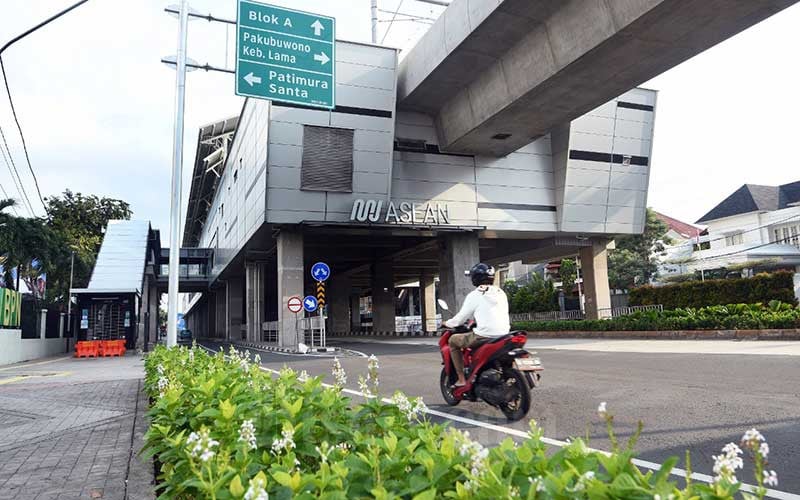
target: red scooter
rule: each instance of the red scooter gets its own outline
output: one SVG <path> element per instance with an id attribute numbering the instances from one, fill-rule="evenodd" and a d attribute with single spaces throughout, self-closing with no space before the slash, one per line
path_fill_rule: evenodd
<path id="1" fill-rule="evenodd" d="M 540 383 L 543 368 L 539 359 L 523 348 L 527 340 L 525 332 L 512 332 L 507 335 L 486 341 L 463 351 L 466 385 L 458 387 L 453 386 L 457 378 L 450 354 L 449 338 L 454 334 L 470 332 L 476 325 L 471 324 L 453 329 L 444 329 L 439 344 L 444 366 L 440 376 L 440 388 L 445 401 L 452 406 L 458 405 L 462 400 L 476 401 L 480 399 L 500 409 L 509 421 L 517 421 L 525 417 L 530 409 L 531 399 L 530 391 Z M 447 304 L 440 300 L 439 304 L 442 309 L 448 310 Z"/>

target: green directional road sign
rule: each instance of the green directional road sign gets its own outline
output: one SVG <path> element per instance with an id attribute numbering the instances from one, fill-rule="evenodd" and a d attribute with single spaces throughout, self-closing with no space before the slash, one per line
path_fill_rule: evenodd
<path id="1" fill-rule="evenodd" d="M 247 0 L 238 0 L 236 81 L 236 94 L 246 96 L 331 109 L 335 107 L 335 22 L 334 18 L 268 5 Z"/>

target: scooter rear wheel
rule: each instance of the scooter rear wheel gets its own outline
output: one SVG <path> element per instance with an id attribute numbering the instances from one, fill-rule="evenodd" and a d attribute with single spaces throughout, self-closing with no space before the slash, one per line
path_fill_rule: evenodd
<path id="1" fill-rule="evenodd" d="M 513 391 L 514 396 L 511 400 L 504 404 L 500 405 L 501 410 L 508 420 L 513 422 L 520 420 L 526 416 L 530 408 L 531 402 L 531 389 L 523 373 L 515 369 L 510 369 L 504 374 L 507 376 L 505 383 L 509 385 L 509 390 Z"/>
<path id="2" fill-rule="evenodd" d="M 453 394 L 453 392 L 451 388 L 452 384 L 456 382 L 455 376 L 449 376 L 446 372 L 444 368 L 442 368 L 440 379 L 440 388 L 444 399 L 447 404 L 451 406 L 455 406 L 459 404 L 461 400 L 457 399 Z"/>

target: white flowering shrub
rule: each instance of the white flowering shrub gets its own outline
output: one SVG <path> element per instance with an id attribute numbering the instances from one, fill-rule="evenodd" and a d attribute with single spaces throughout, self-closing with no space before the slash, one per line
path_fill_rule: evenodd
<path id="1" fill-rule="evenodd" d="M 607 454 L 591 451 L 581 438 L 554 452 L 542 440 L 542 431 L 532 422 L 529 439 L 516 443 L 509 439 L 492 448 L 485 447 L 463 432 L 427 421 L 424 402 L 395 392 L 389 405 L 376 396 L 359 405 L 345 397 L 341 390 L 346 383 L 346 374 L 337 359 L 334 364 L 334 388 L 323 387 L 322 380 L 284 368 L 277 378 L 260 370 L 247 352 L 211 356 L 198 348 L 158 348 L 147 356 L 145 387 L 151 401 L 151 425 L 145 437 L 144 455 L 154 457 L 159 468 L 157 491 L 163 499 L 275 500 L 324 498 L 334 500 L 358 498 L 429 500 L 437 498 L 476 499 L 522 498 L 527 499 L 692 499 L 761 498 L 779 479 L 768 466 L 769 447 L 763 435 L 754 429 L 747 432 L 739 443 L 726 445 L 715 459 L 715 479 L 712 485 L 693 481 L 679 487 L 669 474 L 677 459 L 668 460 L 660 471 L 644 473 L 632 463 L 637 432 L 625 447 L 620 446 L 613 431 L 613 416 L 604 402 L 598 408 L 598 414 L 607 424 L 614 452 Z M 743 493 L 737 475 L 746 459 L 754 460 L 757 490 L 755 494 Z M 363 384 L 370 395 L 378 396 L 378 359 L 370 359 Z"/>

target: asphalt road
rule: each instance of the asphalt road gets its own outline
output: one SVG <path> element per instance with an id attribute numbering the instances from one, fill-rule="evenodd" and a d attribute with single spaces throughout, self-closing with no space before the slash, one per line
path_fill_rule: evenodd
<path id="1" fill-rule="evenodd" d="M 681 457 L 678 467 L 683 467 L 685 450 L 691 450 L 693 471 L 712 475 L 713 456 L 728 442 L 738 442 L 747 429 L 757 427 L 771 444 L 770 467 L 777 472 L 780 482 L 778 490 L 800 494 L 800 357 L 779 355 L 640 352 L 608 352 L 589 350 L 565 350 L 537 349 L 546 369 L 540 388 L 536 388 L 529 417 L 536 420 L 548 438 L 563 440 L 574 436 L 589 437 L 590 447 L 610 450 L 604 423 L 596 414 L 597 405 L 604 400 L 615 417 L 615 429 L 623 440 L 632 434 L 639 420 L 644 423 L 644 431 L 638 443 L 639 458 L 659 463 L 671 456 Z M 526 431 L 528 419 L 510 425 L 500 412 L 482 403 L 463 402 L 457 407 L 445 406 L 438 388 L 438 378 L 441 368 L 439 351 L 434 345 L 413 345 L 393 343 L 347 341 L 337 345 L 369 354 L 375 354 L 380 359 L 381 389 L 386 396 L 399 389 L 409 395 L 422 397 L 430 408 L 486 423 Z M 315 375 L 324 375 L 330 383 L 332 359 L 261 353 L 263 366 L 277 369 L 286 365 Z M 357 391 L 358 374 L 366 373 L 366 358 L 351 356 L 339 358 L 348 374 L 348 387 Z M 467 429 L 474 438 L 489 446 L 509 436 L 504 433 L 474 425 L 455 422 L 458 427 Z M 738 475 L 746 483 L 754 483 L 751 469 L 747 468 Z"/>

